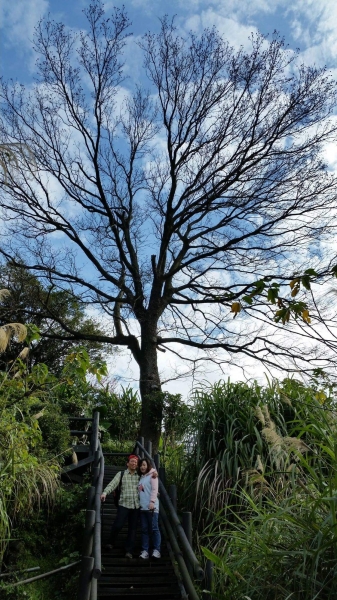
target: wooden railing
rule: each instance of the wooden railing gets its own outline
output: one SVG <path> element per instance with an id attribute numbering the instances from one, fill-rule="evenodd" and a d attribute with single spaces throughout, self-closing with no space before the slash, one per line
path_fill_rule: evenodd
<path id="1" fill-rule="evenodd" d="M 101 574 L 101 502 L 100 498 L 103 488 L 104 466 L 104 458 L 99 438 L 99 412 L 95 412 L 93 416 L 92 428 L 90 444 L 90 455 L 93 463 L 92 474 L 92 484 L 88 491 L 87 506 L 86 514 L 80 576 L 78 595 L 78 600 L 97 600 L 97 581 Z"/>
<path id="2" fill-rule="evenodd" d="M 169 542 L 172 552 L 177 563 L 181 579 L 188 595 L 189 600 L 200 600 L 199 592 L 196 589 L 195 582 L 201 583 L 205 578 L 204 572 L 192 548 L 192 522 L 191 513 L 183 513 L 182 524 L 177 514 L 176 497 L 176 490 L 175 486 L 170 486 L 170 493 L 167 492 L 165 485 L 165 471 L 160 467 L 159 454 L 152 458 L 152 446 L 151 442 L 145 442 L 141 437 L 136 443 L 136 451 L 140 457 L 146 456 L 155 468 L 159 470 L 159 491 L 160 507 L 159 514 L 161 522 L 161 526 L 164 531 L 165 536 Z"/>

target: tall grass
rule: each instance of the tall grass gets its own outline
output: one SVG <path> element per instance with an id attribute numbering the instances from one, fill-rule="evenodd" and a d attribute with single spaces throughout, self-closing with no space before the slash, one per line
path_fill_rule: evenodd
<path id="1" fill-rule="evenodd" d="M 220 382 L 208 388 L 196 390 L 194 394 L 194 406 L 187 449 L 187 468 L 184 479 L 192 486 L 191 497 L 201 509 L 214 511 L 221 510 L 228 501 L 228 491 L 236 488 L 237 484 L 246 485 L 252 482 L 263 487 L 267 482 L 264 475 L 272 470 L 275 477 L 278 471 L 282 473 L 296 463 L 296 454 L 305 454 L 310 456 L 310 464 L 320 465 L 322 469 L 327 469 L 326 460 L 322 463 L 319 450 L 320 444 L 324 444 L 324 433 L 335 421 L 332 399 L 327 399 L 325 405 L 320 404 L 312 390 L 295 381 L 287 380 L 281 383 L 272 380 L 265 388 L 255 383 L 250 385 L 245 383 Z M 281 476 L 280 485 L 284 482 Z"/>
<path id="2" fill-rule="evenodd" d="M 194 408 L 190 434 L 188 458 L 188 468 L 185 479 L 189 483 L 190 497 L 185 499 L 186 505 L 193 503 L 195 511 L 205 520 L 209 511 L 216 512 L 231 503 L 230 494 L 237 484 L 255 476 L 256 481 L 261 478 L 261 463 L 264 469 L 274 460 L 262 433 L 263 427 L 257 416 L 257 406 L 267 406 L 277 430 L 286 436 L 287 430 L 282 404 L 276 391 L 276 386 L 264 388 L 255 383 L 251 385 L 227 381 L 218 383 L 208 388 L 196 390 L 194 394 Z"/>
<path id="3" fill-rule="evenodd" d="M 336 520 L 337 500 L 337 462 L 335 452 L 330 444 L 331 440 L 327 440 L 330 470 L 328 479 L 320 470 L 313 469 L 305 458 L 299 457 L 296 475 L 290 477 L 284 474 L 284 487 L 272 496 L 254 499 L 250 490 L 237 490 L 237 500 L 235 504 L 213 515 L 213 520 L 204 533 L 203 538 L 208 547 L 203 552 L 216 563 L 216 588 L 222 598 L 233 600 L 246 597 L 258 600 L 284 600 L 291 598 L 307 600 L 336 598 L 337 592 L 337 524 Z"/>
<path id="4" fill-rule="evenodd" d="M 185 474 L 190 492 L 185 500 L 198 516 L 199 537 L 205 554 L 215 562 L 216 583 L 215 590 L 217 597 L 228 600 L 246 598 L 253 600 L 285 600 L 289 598 L 304 600 L 336 598 L 337 588 L 337 537 L 336 520 L 337 498 L 337 430 L 334 400 L 296 381 L 287 380 L 281 383 L 273 381 L 265 387 L 240 383 L 222 382 L 210 388 L 197 391 L 195 395 L 195 406 L 189 457 L 187 461 L 189 469 Z"/>

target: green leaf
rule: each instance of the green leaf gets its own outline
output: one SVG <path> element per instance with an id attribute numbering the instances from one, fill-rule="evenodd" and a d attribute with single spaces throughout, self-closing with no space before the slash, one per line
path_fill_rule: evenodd
<path id="1" fill-rule="evenodd" d="M 32 341 L 39 341 L 41 337 L 39 328 L 34 324 L 30 323 L 26 325 L 27 331 L 26 341 L 29 345 Z"/>
<path id="2" fill-rule="evenodd" d="M 253 287 L 256 289 L 250 294 L 253 296 L 257 295 L 262 293 L 266 286 L 266 284 L 263 280 L 259 280 L 253 284 Z"/>
<path id="3" fill-rule="evenodd" d="M 310 276 L 308 275 L 306 275 L 301 278 L 301 282 L 304 288 L 308 290 L 312 289 L 311 288 L 310 280 Z"/>
<path id="4" fill-rule="evenodd" d="M 278 297 L 279 289 L 275 287 L 270 287 L 267 295 L 268 301 L 272 302 L 274 305 Z"/>
<path id="5" fill-rule="evenodd" d="M 226 575 L 234 581 L 235 581 L 236 577 L 226 564 L 226 560 L 225 557 L 220 557 L 216 555 L 208 549 L 204 547 L 201 547 L 203 553 L 207 559 L 212 561 L 216 567 L 217 567 L 226 573 Z"/>

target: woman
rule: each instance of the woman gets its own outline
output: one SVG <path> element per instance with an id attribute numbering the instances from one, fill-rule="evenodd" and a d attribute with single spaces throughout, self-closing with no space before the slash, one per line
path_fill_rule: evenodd
<path id="1" fill-rule="evenodd" d="M 145 559 L 149 559 L 149 552 L 150 538 L 152 538 L 152 547 L 153 545 L 152 558 L 156 559 L 161 558 L 160 547 L 161 549 L 161 537 L 158 524 L 159 509 L 158 490 L 158 478 L 153 478 L 152 476 L 155 470 L 147 458 L 141 458 L 139 462 L 140 479 L 138 488 L 139 494 L 141 522 L 142 538 L 142 551 L 139 558 Z"/>

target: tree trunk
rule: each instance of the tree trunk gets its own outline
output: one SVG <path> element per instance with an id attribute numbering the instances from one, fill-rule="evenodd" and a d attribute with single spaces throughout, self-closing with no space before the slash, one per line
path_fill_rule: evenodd
<path id="1" fill-rule="evenodd" d="M 157 331 L 156 324 L 153 324 L 148 322 L 141 325 L 141 349 L 139 365 L 140 371 L 140 392 L 142 403 L 142 413 L 140 434 L 146 440 L 152 441 L 154 451 L 158 450 L 159 441 L 161 432 L 162 412 L 162 401 L 160 377 L 159 376 L 157 358 Z"/>

